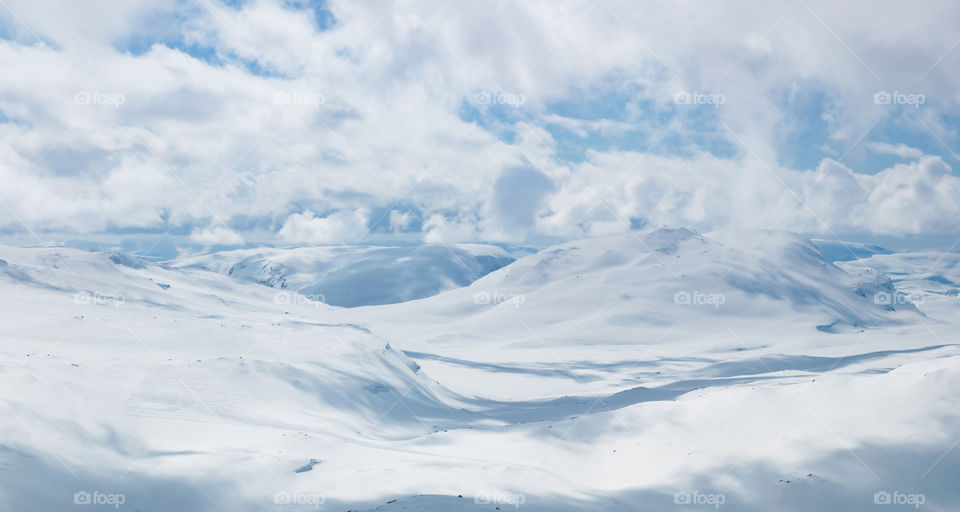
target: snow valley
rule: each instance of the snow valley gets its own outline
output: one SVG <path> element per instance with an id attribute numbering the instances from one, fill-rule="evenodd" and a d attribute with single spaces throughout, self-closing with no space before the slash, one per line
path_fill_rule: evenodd
<path id="1" fill-rule="evenodd" d="M 662 229 L 579 240 L 528 252 L 474 244 L 233 251 L 152 264 L 118 252 L 90 252 L 72 248 L 0 246 L 2 329 L 0 333 L 0 510 L 61 511 L 81 504 L 92 510 L 532 510 L 875 510 L 917 508 L 944 511 L 960 508 L 960 449 L 960 348 L 955 341 L 960 315 L 960 256 L 941 252 L 896 252 L 775 232 L 727 230 L 702 234 L 686 229 Z"/>

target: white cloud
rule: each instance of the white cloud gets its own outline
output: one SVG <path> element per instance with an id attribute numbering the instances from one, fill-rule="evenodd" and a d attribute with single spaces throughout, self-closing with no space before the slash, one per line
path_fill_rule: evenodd
<path id="1" fill-rule="evenodd" d="M 242 245 L 244 242 L 243 238 L 236 232 L 225 227 L 217 226 L 217 227 L 195 230 L 191 235 L 191 240 L 205 246 L 222 245 Z"/>
<path id="2" fill-rule="evenodd" d="M 902 143 L 893 144 L 882 142 L 868 142 L 868 148 L 875 153 L 879 154 L 892 155 L 907 159 L 920 159 L 924 154 L 922 150 L 908 146 Z"/>
<path id="3" fill-rule="evenodd" d="M 904 17 L 900 4 L 727 2 L 721 5 L 606 0 L 599 8 L 589 0 L 510 2 L 503 9 L 438 2 L 327 2 L 339 23 L 329 31 L 317 31 L 311 13 L 278 1 L 254 0 L 233 8 L 215 0 L 184 13 L 180 4 L 102 0 L 96 10 L 44 0 L 6 0 L 16 19 L 0 8 L 0 21 L 17 40 L 0 40 L 0 98 L 0 172 L 0 227 L 82 234 L 113 229 L 205 225 L 238 218 L 272 221 L 297 208 L 276 235 L 286 241 L 349 242 L 360 212 L 388 208 L 399 198 L 423 213 L 423 237 L 431 240 L 512 239 L 526 235 L 576 236 L 625 231 L 634 220 L 705 228 L 772 223 L 791 230 L 862 230 L 895 233 L 954 230 L 955 209 L 943 193 L 955 190 L 955 176 L 933 172 L 924 150 L 893 142 L 852 143 L 873 138 L 870 127 L 910 130 L 956 144 L 952 123 L 939 115 L 957 107 L 960 52 L 951 52 L 960 3 L 935 1 L 918 4 Z M 827 152 L 850 162 L 870 151 L 919 161 L 872 176 L 829 160 L 810 170 L 782 167 L 784 142 L 798 138 L 813 118 L 825 120 Z M 496 193 L 498 176 L 518 166 L 531 166 L 555 185 L 520 215 L 504 216 L 504 189 Z M 593 138 L 638 133 L 636 147 L 630 151 L 604 145 L 588 148 L 584 161 L 566 155 L 570 148 L 550 135 L 560 126 L 591 144 Z M 168 25 L 166 37 L 214 55 L 211 63 L 158 43 L 137 56 L 123 48 L 123 41 L 159 37 Z M 873 104 L 876 91 L 912 92 L 921 85 L 928 102 L 916 109 Z M 720 109 L 677 108 L 672 101 L 679 90 L 725 95 Z M 475 105 L 477 90 L 525 97 L 520 107 Z M 696 146 L 704 141 L 734 147 L 734 156 L 716 158 Z M 106 98 L 121 94 L 124 102 L 75 101 L 79 92 Z M 391 214 L 390 230 L 405 230 L 409 219 Z M 276 101 L 278 93 L 324 101 Z M 823 105 L 805 106 L 810 97 L 822 99 Z M 252 74 L 249 67 L 271 71 L 266 75 Z M 321 219 L 311 211 L 336 211 Z"/>
<path id="4" fill-rule="evenodd" d="M 902 233 L 935 232 L 957 232 L 960 228 L 960 204 L 957 200 L 960 195 L 960 179 L 950 174 L 950 168 L 938 157 L 925 157 L 919 161 L 908 164 L 899 164 L 874 176 L 864 177 L 864 181 L 874 184 L 869 196 L 867 214 L 873 218 L 865 219 L 864 224 L 883 227 L 884 232 Z"/>
<path id="5" fill-rule="evenodd" d="M 332 213 L 325 217 L 316 217 L 312 211 L 291 214 L 286 220 L 278 233 L 279 238 L 287 242 L 296 243 L 326 244 L 335 243 L 355 243 L 363 239 L 367 233 L 367 224 L 369 220 L 368 212 L 362 208 L 357 210 L 342 210 Z"/>
<path id="6" fill-rule="evenodd" d="M 605 135 L 620 133 L 636 129 L 636 126 L 629 123 L 607 119 L 589 120 L 572 118 L 553 114 L 547 114 L 543 119 L 545 122 L 558 125 L 572 132 L 581 137 L 587 137 L 590 132 L 598 132 Z"/>
<path id="7" fill-rule="evenodd" d="M 397 233 L 405 231 L 410 227 L 413 217 L 409 212 L 402 212 L 398 210 L 392 210 L 389 215 L 389 227 L 392 232 Z"/>
<path id="8" fill-rule="evenodd" d="M 575 175 L 580 181 L 569 181 L 555 194 L 551 196 L 545 209 L 549 214 L 538 217 L 539 231 L 557 236 L 580 237 L 617 233 L 629 230 L 632 218 L 649 227 L 665 226 L 690 226 L 705 231 L 731 226 L 744 226 L 765 229 L 782 229 L 810 233 L 870 233 L 881 234 L 950 233 L 960 231 L 960 206 L 954 199 L 960 188 L 960 180 L 939 157 L 926 157 L 908 164 L 899 164 L 874 175 L 857 173 L 840 163 L 826 159 L 815 170 L 804 172 L 768 168 L 759 162 L 739 162 L 703 154 L 687 159 L 631 153 L 594 153 L 588 161 L 575 168 Z"/>
<path id="9" fill-rule="evenodd" d="M 474 240 L 478 238 L 478 230 L 475 222 L 468 219 L 458 218 L 448 218 L 441 214 L 434 214 L 424 222 L 423 233 L 423 240 L 428 243 L 450 243 Z"/>

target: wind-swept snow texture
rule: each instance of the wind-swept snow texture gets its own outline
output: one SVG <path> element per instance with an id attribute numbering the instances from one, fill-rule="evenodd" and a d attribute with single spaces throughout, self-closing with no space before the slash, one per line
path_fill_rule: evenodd
<path id="1" fill-rule="evenodd" d="M 550 247 L 434 296 L 402 303 L 348 308 L 331 306 L 294 291 L 292 276 L 323 271 L 286 272 L 287 289 L 223 275 L 248 256 L 222 259 L 223 266 L 145 264 L 124 255 L 57 248 L 0 248 L 0 407 L 0 510 L 392 511 L 525 510 L 535 511 L 816 510 L 918 510 L 959 510 L 960 350 L 957 345 L 956 255 L 935 253 L 884 254 L 833 264 L 807 239 L 773 231 L 699 233 L 678 229 L 577 241 Z M 280 251 L 256 257 L 301 269 L 313 268 L 309 256 Z M 372 282 L 369 273 L 344 271 L 339 286 Z M 315 268 L 356 268 L 350 261 Z M 345 252 L 364 261 L 368 252 Z"/>
<path id="2" fill-rule="evenodd" d="M 878 254 L 891 254 L 893 252 L 880 246 L 834 240 L 812 239 L 811 241 L 821 253 L 826 261 L 835 262 L 841 262 L 865 258 Z"/>

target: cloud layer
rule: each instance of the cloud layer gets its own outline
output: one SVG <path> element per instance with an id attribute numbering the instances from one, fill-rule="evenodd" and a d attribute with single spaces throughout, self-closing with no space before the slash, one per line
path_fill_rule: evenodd
<path id="1" fill-rule="evenodd" d="M 956 120 L 960 72 L 955 26 L 960 4 L 928 1 L 906 10 L 901 2 L 859 4 L 818 1 L 704 4 L 617 1 L 501 2 L 470 5 L 428 1 L 339 2 L 275 1 L 131 2 L 100 0 L 95 5 L 8 0 L 0 19 L 0 115 L 0 227 L 5 234 L 34 233 L 38 239 L 72 235 L 192 233 L 191 241 L 203 245 L 236 244 L 253 239 L 283 243 L 352 243 L 380 234 L 439 242 L 469 240 L 525 241 L 612 233 L 661 225 L 682 225 L 702 229 L 743 226 L 823 233 L 959 233 Z"/>

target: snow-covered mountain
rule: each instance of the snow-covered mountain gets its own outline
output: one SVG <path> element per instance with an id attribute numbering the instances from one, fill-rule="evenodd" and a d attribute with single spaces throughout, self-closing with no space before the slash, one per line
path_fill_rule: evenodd
<path id="1" fill-rule="evenodd" d="M 948 252 L 930 251 L 908 252 L 910 253 L 879 254 L 861 259 L 838 263 L 843 268 L 850 272 L 862 272 L 866 269 L 871 269 L 889 276 L 896 289 L 896 293 L 883 297 L 891 303 L 891 307 L 897 307 L 909 303 L 915 303 L 927 314 L 934 318 L 949 318 L 960 303 L 960 254 Z"/>
<path id="2" fill-rule="evenodd" d="M 769 322 L 799 322 L 798 330 L 832 332 L 914 321 L 918 311 L 908 300 L 890 306 L 882 297 L 897 294 L 893 284 L 883 273 L 862 265 L 845 270 L 827 261 L 809 240 L 785 232 L 731 231 L 701 235 L 686 229 L 662 229 L 647 233 L 585 239 L 547 248 L 487 275 L 466 287 L 388 308 L 363 308 L 355 318 L 380 319 L 393 326 L 430 317 L 432 326 L 448 325 L 454 331 L 495 309 L 522 309 L 524 321 L 542 337 L 565 339 L 585 329 L 597 336 L 626 343 L 640 330 L 679 326 L 710 331 L 717 322 L 736 324 L 742 329 Z M 479 323 L 469 334 L 509 339 L 501 329 L 516 332 L 513 325 Z"/>
<path id="3" fill-rule="evenodd" d="M 244 249 L 183 258 L 172 262 L 173 266 L 184 268 L 199 268 L 281 289 L 292 290 L 332 305 L 347 307 L 396 303 L 431 296 L 447 290 L 468 285 L 476 279 L 513 261 L 513 257 L 500 247 L 476 244 L 455 244 L 451 245 L 435 245 L 368 247 L 320 246 L 289 249 Z"/>
<path id="4" fill-rule="evenodd" d="M 874 255 L 866 258 L 842 263 L 841 267 L 854 271 L 867 267 L 875 269 L 888 275 L 898 288 L 907 294 L 924 295 L 939 295 L 956 298 L 960 289 L 960 254 L 930 251 Z"/>
<path id="5" fill-rule="evenodd" d="M 894 254 L 831 265 L 808 240 L 784 233 L 724 232 L 701 234 L 679 229 L 568 242 L 521 258 L 463 287 L 403 303 L 341 309 L 299 294 L 178 262 L 177 266 L 145 263 L 121 254 L 61 248 L 0 248 L 0 409 L 0 510 L 71 511 L 77 496 L 123 498 L 120 510 L 246 511 L 465 510 L 593 511 L 678 510 L 706 500 L 727 510 L 876 510 L 875 496 L 923 495 L 925 510 L 956 510 L 960 493 L 954 482 L 960 455 L 954 448 L 960 427 L 960 349 L 954 341 L 960 308 L 947 294 L 915 283 L 955 279 L 952 269 L 926 254 L 921 261 Z M 874 296 L 907 290 L 938 295 L 887 305 Z"/>

